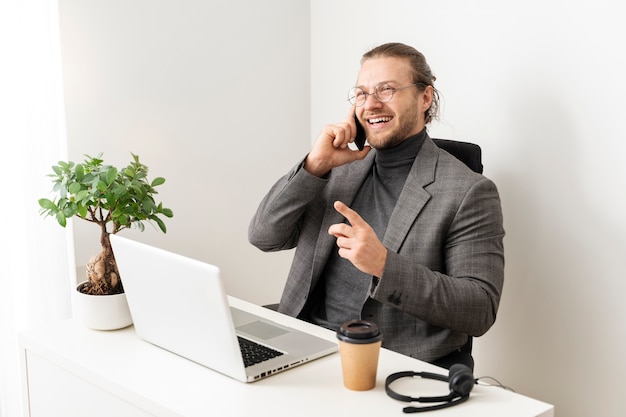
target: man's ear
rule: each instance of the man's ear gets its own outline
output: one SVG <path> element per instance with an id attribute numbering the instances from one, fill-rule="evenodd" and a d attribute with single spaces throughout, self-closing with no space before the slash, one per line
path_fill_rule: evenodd
<path id="1" fill-rule="evenodd" d="M 427 85 L 424 91 L 421 96 L 422 103 L 424 108 L 424 112 L 428 110 L 432 104 L 433 100 L 433 88 L 431 85 Z"/>

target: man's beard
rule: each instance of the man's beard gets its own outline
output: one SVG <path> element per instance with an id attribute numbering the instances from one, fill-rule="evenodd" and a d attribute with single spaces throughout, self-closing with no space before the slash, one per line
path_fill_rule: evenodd
<path id="1" fill-rule="evenodd" d="M 378 150 L 390 149 L 398 145 L 410 136 L 411 136 L 417 122 L 416 120 L 414 123 L 408 123 L 400 124 L 400 126 L 392 131 L 385 134 L 385 136 L 377 137 L 377 135 L 373 135 L 372 138 L 368 137 L 368 142 L 371 147 Z"/>

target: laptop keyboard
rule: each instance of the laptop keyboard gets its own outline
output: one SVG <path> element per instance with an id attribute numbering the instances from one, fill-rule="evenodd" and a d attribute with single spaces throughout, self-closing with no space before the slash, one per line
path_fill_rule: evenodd
<path id="1" fill-rule="evenodd" d="M 279 356 L 283 355 L 283 353 L 238 336 L 238 339 L 245 367 L 248 367 Z"/>

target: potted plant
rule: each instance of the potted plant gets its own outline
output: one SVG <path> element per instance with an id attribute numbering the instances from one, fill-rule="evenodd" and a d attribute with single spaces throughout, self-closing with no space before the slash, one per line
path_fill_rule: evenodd
<path id="1" fill-rule="evenodd" d="M 155 201 L 156 187 L 164 183 L 165 179 L 160 176 L 148 181 L 148 167 L 140 162 L 138 156 L 131 153 L 133 159 L 127 167 L 120 169 L 110 165 L 105 165 L 101 153 L 94 157 L 87 155 L 83 163 L 65 162 L 61 161 L 52 167 L 53 173 L 48 175 L 54 184 L 52 191 L 57 195 L 53 199 L 39 198 L 40 214 L 46 217 L 53 216 L 62 227 L 66 226 L 68 219 L 74 216 L 96 225 L 100 230 L 101 252 L 88 260 L 86 267 L 87 280 L 79 284 L 77 289 L 80 294 L 89 296 L 96 308 L 94 317 L 83 317 L 83 321 L 90 327 L 107 330 L 129 326 L 132 322 L 125 299 L 121 278 L 112 249 L 109 236 L 134 226 L 144 232 L 146 222 L 154 222 L 162 232 L 166 234 L 166 227 L 160 216 L 173 217 L 172 210 Z M 126 310 L 119 313 L 102 311 L 104 303 L 112 302 Z M 85 313 L 83 308 L 79 307 L 81 314 Z"/>

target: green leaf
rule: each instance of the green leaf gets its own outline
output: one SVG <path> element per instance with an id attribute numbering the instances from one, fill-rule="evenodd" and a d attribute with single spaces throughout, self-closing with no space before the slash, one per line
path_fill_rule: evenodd
<path id="1" fill-rule="evenodd" d="M 76 180 L 80 182 L 84 176 L 85 175 L 84 168 L 82 164 L 77 164 L 75 170 Z"/>
<path id="2" fill-rule="evenodd" d="M 88 173 L 86 173 L 82 181 L 83 184 L 90 184 L 99 177 L 90 172 Z"/>
<path id="3" fill-rule="evenodd" d="M 115 180 L 117 177 L 118 172 L 116 168 L 114 167 L 112 167 L 107 171 L 106 176 L 106 181 L 107 185 L 111 185 Z"/>
<path id="4" fill-rule="evenodd" d="M 126 189 L 123 185 L 119 184 L 114 184 L 112 189 L 111 190 L 113 194 L 113 198 L 117 199 L 119 198 L 125 193 Z"/>
<path id="5" fill-rule="evenodd" d="M 152 198 L 145 198 L 142 202 L 142 207 L 144 211 L 148 212 L 152 212 L 157 211 L 157 207 Z"/>
<path id="6" fill-rule="evenodd" d="M 71 206 L 64 207 L 62 211 L 64 216 L 67 218 L 69 218 L 73 216 L 76 212 L 77 208 L 75 205 L 71 205 Z"/>
<path id="7" fill-rule="evenodd" d="M 165 179 L 161 177 L 158 177 L 154 179 L 151 184 L 152 187 L 155 187 L 164 183 L 165 183 Z"/>
<path id="8" fill-rule="evenodd" d="M 81 202 L 89 196 L 89 194 L 88 190 L 84 189 L 77 192 L 75 196 L 77 202 Z"/>
<path id="9" fill-rule="evenodd" d="M 150 219 L 156 222 L 163 233 L 166 233 L 166 227 L 164 223 L 160 218 L 155 215 L 152 215 L 151 217 L 150 215 Z"/>
<path id="10" fill-rule="evenodd" d="M 87 206 L 86 206 L 82 204 L 78 204 L 77 209 L 77 214 L 82 218 L 87 218 L 88 210 Z"/>
<path id="11" fill-rule="evenodd" d="M 67 224 L 66 218 L 63 212 L 62 211 L 60 211 L 56 213 L 56 218 L 58 222 L 62 227 L 66 227 L 66 222 Z"/>
<path id="12" fill-rule="evenodd" d="M 66 197 L 67 191 L 66 185 L 64 183 L 60 182 L 56 182 L 53 188 L 53 191 L 59 193 L 60 196 L 62 197 Z"/>
<path id="13" fill-rule="evenodd" d="M 55 203 L 50 200 L 46 198 L 42 198 L 38 200 L 39 205 L 44 209 L 49 210 L 56 210 L 56 206 Z"/>
<path id="14" fill-rule="evenodd" d="M 77 182 L 76 182 L 69 184 L 68 190 L 70 194 L 76 194 L 80 191 L 81 187 L 81 184 Z"/>

